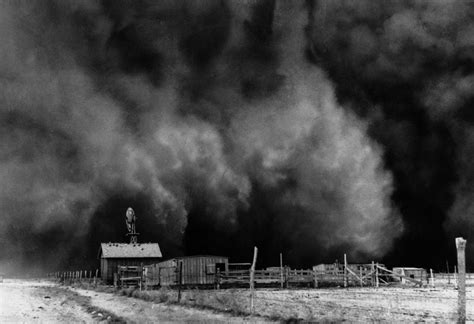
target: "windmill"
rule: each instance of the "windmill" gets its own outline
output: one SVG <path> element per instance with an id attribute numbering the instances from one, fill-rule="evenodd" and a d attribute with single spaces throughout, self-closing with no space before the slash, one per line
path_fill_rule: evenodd
<path id="1" fill-rule="evenodd" d="M 135 222 L 136 224 L 136 218 L 137 218 L 134 211 L 131 207 L 129 207 L 126 212 L 126 224 L 128 232 L 126 235 L 131 237 L 130 238 L 130 243 L 137 243 L 137 237 L 140 233 L 136 233 Z"/>

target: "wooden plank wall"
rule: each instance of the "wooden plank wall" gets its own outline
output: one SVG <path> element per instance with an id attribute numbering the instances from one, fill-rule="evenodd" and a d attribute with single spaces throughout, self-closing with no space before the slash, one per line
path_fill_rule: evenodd
<path id="1" fill-rule="evenodd" d="M 228 269 L 228 259 L 221 257 L 205 256 L 200 257 L 189 257 L 181 259 L 178 259 L 178 262 L 183 262 L 182 284 L 215 284 L 215 276 L 216 270 L 214 267 L 213 271 L 210 271 L 216 263 L 224 263 L 227 271 Z"/>
<path id="2" fill-rule="evenodd" d="M 216 270 L 214 266 L 217 263 L 224 263 L 224 272 L 228 272 L 228 258 L 224 257 L 208 256 L 196 256 L 194 257 L 189 257 L 177 258 L 161 262 L 152 266 L 147 267 L 146 272 L 147 281 L 152 286 L 160 285 L 163 286 L 177 285 L 179 276 L 179 263 L 182 262 L 183 266 L 182 280 L 181 284 L 188 285 L 214 284 L 215 280 Z"/>
<path id="3" fill-rule="evenodd" d="M 155 263 L 159 262 L 160 258 L 106 258 L 108 259 L 102 258 L 101 261 L 101 277 L 104 282 L 108 284 L 113 284 L 113 274 L 117 272 L 117 268 L 120 264 L 120 266 L 135 266 L 146 265 Z"/>

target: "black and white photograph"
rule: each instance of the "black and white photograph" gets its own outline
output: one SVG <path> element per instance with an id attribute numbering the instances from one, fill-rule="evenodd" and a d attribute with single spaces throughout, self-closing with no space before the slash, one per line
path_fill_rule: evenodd
<path id="1" fill-rule="evenodd" d="M 474 0 L 0 0 L 0 323 L 419 323 L 474 323 Z"/>

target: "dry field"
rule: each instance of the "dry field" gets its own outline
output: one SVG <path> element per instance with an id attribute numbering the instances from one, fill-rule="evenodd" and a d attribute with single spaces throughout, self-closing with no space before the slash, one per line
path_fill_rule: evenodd
<path id="1" fill-rule="evenodd" d="M 348 288 L 293 290 L 257 289 L 254 301 L 254 313 L 269 319 L 280 320 L 324 321 L 337 322 L 341 321 L 364 322 L 380 321 L 385 322 L 415 322 L 419 321 L 456 322 L 457 291 L 452 288 L 415 288 L 411 287 L 401 288 L 390 287 L 386 288 Z M 205 291 L 189 290 L 182 293 L 181 303 L 246 314 L 250 313 L 250 293 L 247 289 L 216 290 Z M 474 322 L 474 290 L 468 288 L 467 314 L 468 322 Z M 161 296 L 165 292 L 152 291 L 150 292 L 136 292 L 136 294 L 149 299 L 155 296 Z M 167 291 L 171 299 L 176 299 L 176 292 Z"/>
<path id="2" fill-rule="evenodd" d="M 181 323 L 185 322 L 222 323 L 260 322 L 261 318 L 236 316 L 228 313 L 214 311 L 207 309 L 200 309 L 165 303 L 159 303 L 132 298 L 120 294 L 108 293 L 62 286 L 52 282 L 29 280 L 7 280 L 0 284 L 0 323 L 127 323 L 163 323 L 174 322 Z"/>
<path id="3" fill-rule="evenodd" d="M 154 322 L 201 322 L 228 323 L 285 321 L 334 322 L 346 321 L 355 322 L 414 322 L 423 321 L 448 323 L 456 321 L 457 291 L 451 286 L 444 288 L 415 288 L 411 287 L 369 288 L 297 289 L 282 290 L 276 289 L 256 289 L 254 301 L 254 315 L 250 317 L 250 293 L 248 289 L 196 290 L 196 289 L 182 291 L 181 302 L 177 304 L 178 295 L 176 290 L 165 289 L 153 291 L 141 291 L 134 289 L 128 289 L 117 291 L 110 287 L 100 286 L 94 290 L 77 287 L 60 286 L 54 282 L 7 280 L 0 284 L 0 322 L 133 322 L 137 323 Z M 468 286 L 467 316 L 469 322 L 474 322 L 474 287 Z"/>

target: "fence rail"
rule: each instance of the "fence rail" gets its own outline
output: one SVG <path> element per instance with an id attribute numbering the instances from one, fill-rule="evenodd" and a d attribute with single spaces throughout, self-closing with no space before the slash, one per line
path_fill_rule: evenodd
<path id="1" fill-rule="evenodd" d="M 87 282 L 97 284 L 100 279 L 99 272 L 99 268 L 94 270 L 84 270 L 62 271 L 52 272 L 47 274 L 46 277 L 50 279 L 54 279 L 60 281 L 60 282 L 69 284 L 77 282 Z"/>

